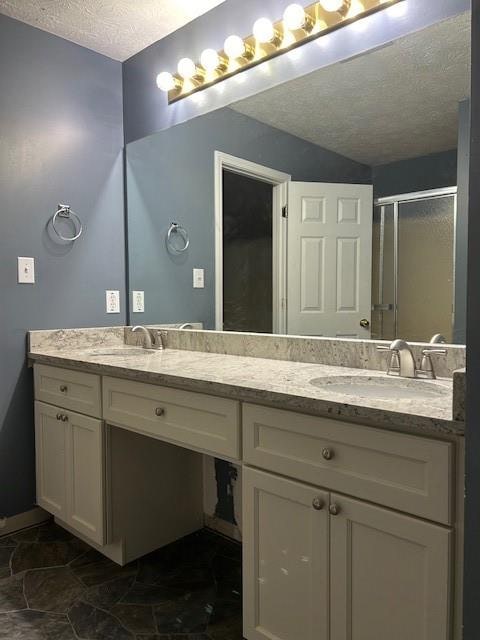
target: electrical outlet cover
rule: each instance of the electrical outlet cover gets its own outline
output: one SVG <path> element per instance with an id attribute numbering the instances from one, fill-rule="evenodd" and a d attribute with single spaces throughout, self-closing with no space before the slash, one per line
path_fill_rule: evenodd
<path id="1" fill-rule="evenodd" d="M 110 314 L 113 313 L 120 313 L 120 292 L 117 290 L 106 290 L 106 313 Z"/>
<path id="2" fill-rule="evenodd" d="M 144 313 L 144 291 L 132 291 L 132 313 Z"/>

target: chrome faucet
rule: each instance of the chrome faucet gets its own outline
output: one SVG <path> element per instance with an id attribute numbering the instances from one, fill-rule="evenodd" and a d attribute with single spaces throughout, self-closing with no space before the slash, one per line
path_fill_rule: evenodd
<path id="1" fill-rule="evenodd" d="M 408 343 L 400 338 L 391 343 L 390 347 L 378 346 L 377 351 L 385 351 L 390 353 L 390 359 L 387 370 L 387 375 L 395 375 L 408 378 L 417 378 L 436 379 L 436 376 L 431 355 L 436 354 L 443 355 L 447 355 L 447 350 L 438 348 L 426 348 L 422 350 L 422 360 L 420 369 L 417 369 L 414 355 Z M 434 336 L 437 340 L 443 336 Z"/>
<path id="2" fill-rule="evenodd" d="M 144 326 L 139 325 L 132 328 L 132 333 L 140 331 L 144 334 L 144 348 L 148 350 L 164 350 L 163 335 L 162 331 L 152 332 Z"/>
<path id="3" fill-rule="evenodd" d="M 136 332 L 140 331 L 143 333 L 144 337 L 144 343 L 143 345 L 145 349 L 153 349 L 152 337 L 150 333 L 146 327 L 142 326 L 136 326 L 131 329 L 132 333 L 136 333 Z"/>
<path id="4" fill-rule="evenodd" d="M 436 334 L 431 338 L 430 343 L 431 344 L 445 344 L 447 341 L 445 337 L 441 334 Z"/>
<path id="5" fill-rule="evenodd" d="M 387 371 L 387 375 L 397 375 L 401 377 L 412 378 L 416 378 L 416 365 L 414 355 L 409 345 L 406 341 L 399 339 L 395 339 L 389 347 L 378 346 L 376 350 L 390 352 L 390 359 Z"/>

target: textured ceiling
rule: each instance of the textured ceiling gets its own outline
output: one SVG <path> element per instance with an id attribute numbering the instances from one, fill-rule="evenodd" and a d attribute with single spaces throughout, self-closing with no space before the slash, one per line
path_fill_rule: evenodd
<path id="1" fill-rule="evenodd" d="M 455 148 L 457 144 L 457 110 L 459 101 L 469 96 L 470 60 L 470 12 L 454 18 L 397 41 L 393 45 L 345 62 L 336 64 L 231 105 L 233 109 L 268 124 L 368 165 L 377 165 Z"/>
<path id="2" fill-rule="evenodd" d="M 153 43 L 224 1 L 225 0 L 0 0 L 0 13 L 4 14 L 118 60 L 123 61 Z"/>

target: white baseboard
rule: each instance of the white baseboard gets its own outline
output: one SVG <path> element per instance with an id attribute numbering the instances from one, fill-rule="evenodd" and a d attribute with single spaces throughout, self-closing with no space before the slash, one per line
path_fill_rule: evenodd
<path id="1" fill-rule="evenodd" d="M 51 518 L 50 514 L 41 508 L 36 506 L 34 509 L 12 516 L 4 518 L 0 518 L 0 537 L 41 523 Z"/>

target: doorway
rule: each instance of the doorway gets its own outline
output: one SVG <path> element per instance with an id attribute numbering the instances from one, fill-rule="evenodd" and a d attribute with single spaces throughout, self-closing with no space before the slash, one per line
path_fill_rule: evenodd
<path id="1" fill-rule="evenodd" d="M 242 331 L 260 333 L 272 333 L 273 329 L 273 185 L 259 180 L 224 169 L 223 174 L 223 328 L 227 331 Z"/>
<path id="2" fill-rule="evenodd" d="M 286 224 L 281 211 L 286 206 L 287 192 L 286 184 L 292 179 L 289 175 L 264 166 L 216 151 L 215 156 L 215 274 L 216 291 L 215 300 L 216 330 L 270 333 L 281 333 L 285 331 L 285 286 Z"/>

